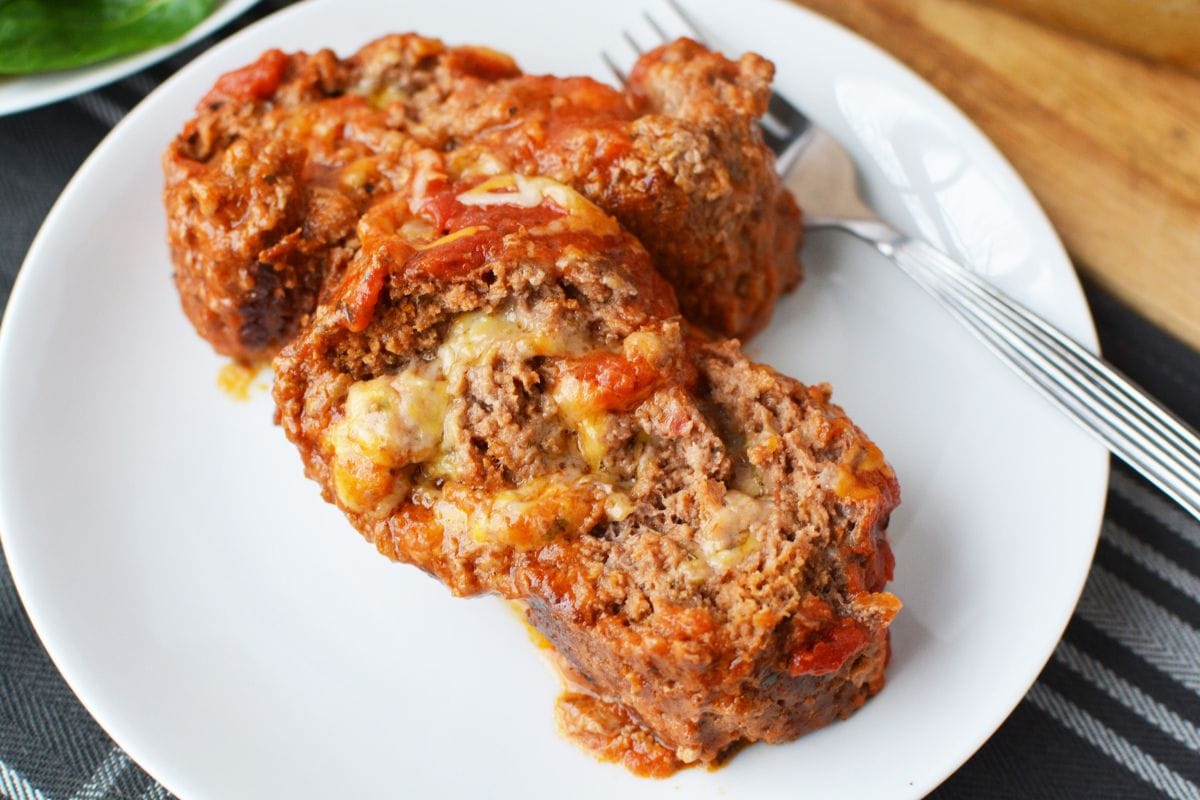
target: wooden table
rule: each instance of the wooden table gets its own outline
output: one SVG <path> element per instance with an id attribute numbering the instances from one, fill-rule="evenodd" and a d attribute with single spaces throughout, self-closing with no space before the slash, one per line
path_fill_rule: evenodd
<path id="1" fill-rule="evenodd" d="M 1200 350 L 1200 77 L 1170 67 L 1158 66 L 970 0 L 795 0 L 868 38 L 921 74 L 969 115 L 1016 167 L 1040 201 L 1081 270 L 1136 309 L 1195 348 Z"/>

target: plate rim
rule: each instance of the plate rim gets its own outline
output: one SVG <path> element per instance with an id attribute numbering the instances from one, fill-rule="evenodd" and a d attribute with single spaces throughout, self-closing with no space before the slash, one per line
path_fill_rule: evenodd
<path id="1" fill-rule="evenodd" d="M 77 191 L 120 136 L 165 95 L 194 70 L 202 69 L 222 51 L 266 26 L 321 5 L 335 6 L 336 0 L 304 0 L 274 12 L 214 44 L 157 86 L 118 122 L 83 161 L 54 202 L 38 230 L 18 271 L 0 324 L 0 375 L 15 358 L 12 332 L 25 304 L 21 300 L 31 279 L 26 278 L 44 245 L 43 240 L 60 214 L 67 198 Z M 1099 341 L 1093 315 L 1074 264 L 1040 202 L 1001 150 L 961 109 L 922 76 L 870 40 L 830 18 L 789 0 L 756 0 L 808 18 L 809 24 L 829 27 L 879 56 L 889 69 L 920 85 L 943 112 L 971 130 L 993 155 L 1014 189 L 1020 192 L 1052 234 L 1045 254 L 1060 259 L 1072 291 L 1070 302 L 1082 311 L 1083 336 L 1076 340 L 1091 352 L 1099 354 Z M 987 743 L 1025 697 L 1049 661 L 1078 604 L 1098 546 L 1112 465 L 1107 450 L 1098 450 L 1096 458 L 1100 461 L 1093 507 L 1075 512 L 1082 528 L 1092 531 L 1087 559 L 1081 561 L 1071 587 L 1072 602 L 1055 626 L 1056 637 L 1039 660 L 1030 659 L 1019 683 L 1022 687 L 989 723 L 986 734 L 961 746 L 949 761 L 947 771 L 922 785 L 909 784 L 916 798 L 935 789 L 967 763 L 974 754 Z M 156 767 L 142 763 L 94 710 L 94 702 L 77 691 L 75 675 L 62 667 L 28 601 L 27 576 L 19 560 L 12 560 L 4 490 L 3 463 L 0 459 L 0 539 L 13 581 L 27 616 L 46 653 L 71 691 L 105 733 L 149 775 L 178 796 L 178 792 L 159 778 Z M 231 6 L 245 1 L 244 11 L 258 0 L 230 0 Z M 3 443 L 4 426 L 0 425 L 0 448 Z M 0 418 L 5 413 L 0 393 Z"/>

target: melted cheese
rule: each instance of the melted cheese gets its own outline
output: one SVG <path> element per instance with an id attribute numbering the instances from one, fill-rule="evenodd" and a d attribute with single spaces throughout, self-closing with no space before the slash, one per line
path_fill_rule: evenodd
<path id="1" fill-rule="evenodd" d="M 553 182 L 545 178 L 530 178 L 512 173 L 492 177 L 475 187 L 458 195 L 457 199 L 462 205 L 480 207 L 503 205 L 529 209 L 541 205 L 545 198 L 542 188 Z"/>
<path id="2" fill-rule="evenodd" d="M 408 243 L 419 251 L 442 241 L 436 237 L 437 230 L 432 224 L 420 217 L 410 217 L 400 224 L 397 233 Z"/>
<path id="3" fill-rule="evenodd" d="M 443 245 L 488 229 L 486 226 L 468 226 L 431 241 L 427 240 L 423 243 L 416 245 L 417 249 L 421 250 Z"/>
<path id="4" fill-rule="evenodd" d="M 539 355 L 546 343 L 541 341 L 539 336 L 528 331 L 509 315 L 497 315 L 480 312 L 472 312 L 458 317 L 452 324 L 438 354 L 443 372 L 449 376 L 462 369 L 482 363 L 486 358 L 507 345 L 513 348 L 521 356 Z"/>
<path id="5" fill-rule="evenodd" d="M 239 362 L 229 362 L 221 367 L 217 376 L 217 384 L 220 390 L 233 399 L 239 401 L 246 401 L 250 399 L 252 389 L 264 389 L 268 388 L 265 383 L 255 381 L 259 374 L 264 368 L 268 368 L 269 364 L 246 365 Z"/>
<path id="6" fill-rule="evenodd" d="M 446 531 L 468 536 L 477 543 L 499 543 L 524 551 L 538 548 L 561 536 L 585 529 L 607 516 L 607 504 L 612 494 L 611 487 L 586 475 L 556 473 L 533 479 L 513 488 L 489 493 L 452 485 L 444 486 L 443 497 L 434 506 L 435 515 Z"/>
<path id="7" fill-rule="evenodd" d="M 366 96 L 369 103 L 376 109 L 385 109 L 393 103 L 407 99 L 407 93 L 396 84 L 389 82 L 380 86 L 369 92 Z"/>
<path id="8" fill-rule="evenodd" d="M 326 447 L 332 452 L 331 464 L 335 491 L 343 504 L 352 511 L 376 515 L 386 515 L 407 495 L 410 488 L 406 466 L 435 456 L 441 446 L 444 419 L 448 400 L 444 382 L 437 376 L 428 376 L 411 369 L 398 374 L 355 383 L 349 388 L 343 410 L 343 417 L 329 428 L 324 437 Z"/>
<path id="9" fill-rule="evenodd" d="M 751 530 L 752 526 L 765 522 L 770 508 L 767 503 L 736 490 L 731 489 L 726 492 L 724 504 L 715 512 L 703 520 L 696 537 L 706 561 L 712 569 L 722 572 L 734 566 L 758 547 L 758 541 Z"/>
<path id="10" fill-rule="evenodd" d="M 344 187 L 358 191 L 368 184 L 377 181 L 379 177 L 376 160 L 372 157 L 360 157 L 343 168 L 339 174 L 339 181 Z"/>
<path id="11" fill-rule="evenodd" d="M 445 533 L 455 538 L 460 537 L 468 533 L 470 524 L 470 519 L 467 512 L 453 503 L 448 501 L 439 499 L 433 503 L 434 516 L 443 529 Z"/>
<path id="12" fill-rule="evenodd" d="M 618 223 L 574 189 L 550 178 L 542 176 L 529 177 L 514 173 L 495 175 L 476 187 L 458 195 L 457 200 L 464 205 L 482 207 L 498 205 L 506 205 L 526 209 L 535 208 L 547 201 L 551 201 L 565 212 L 568 229 L 593 231 L 602 235 L 615 236 L 620 234 Z"/>
<path id="13" fill-rule="evenodd" d="M 477 145 L 470 144 L 455 149 L 446 155 L 447 170 L 449 175 L 455 179 L 469 179 L 480 177 L 494 176 L 508 171 L 508 167 L 495 153 L 481 148 Z"/>
<path id="14" fill-rule="evenodd" d="M 489 314 L 482 312 L 473 312 L 461 315 L 453 323 L 437 355 L 443 371 L 448 377 L 465 368 L 484 363 L 503 348 L 516 358 L 527 359 L 537 356 L 567 356 L 587 351 L 589 345 L 585 338 L 574 331 L 564 330 L 548 333 L 536 330 L 536 323 L 513 311 L 500 314 Z"/>
<path id="15" fill-rule="evenodd" d="M 630 516 L 634 509 L 633 503 L 630 498 L 626 493 L 619 491 L 613 491 L 606 499 L 604 504 L 605 512 L 609 520 L 617 522 L 622 521 Z"/>
<path id="16" fill-rule="evenodd" d="M 552 386 L 551 393 L 564 422 L 576 432 L 581 456 L 593 471 L 603 475 L 603 462 L 608 453 L 607 439 L 613 417 L 606 409 L 602 407 L 595 396 L 595 388 L 572 374 L 566 374 Z M 668 345 L 660 334 L 649 331 L 638 331 L 627 336 L 622 343 L 622 353 L 627 360 L 634 360 L 653 365 L 660 364 L 668 354 Z"/>
<path id="17" fill-rule="evenodd" d="M 880 490 L 876 482 L 866 479 L 870 473 L 878 472 L 886 478 L 891 478 L 894 474 L 887 463 L 881 450 L 873 443 L 868 441 L 855 448 L 847 460 L 849 464 L 841 464 L 837 468 L 833 489 L 839 497 L 846 500 L 869 501 L 879 496 Z"/>
<path id="18" fill-rule="evenodd" d="M 429 150 L 423 149 L 417 151 L 413 157 L 412 192 L 412 199 L 411 203 L 414 208 L 421 208 L 428 199 L 447 186 L 448 182 L 448 177 L 443 169 L 443 164 L 439 154 Z"/>
<path id="19" fill-rule="evenodd" d="M 358 383 L 351 386 L 346 399 L 343 421 L 336 427 L 340 435 L 335 438 L 335 447 L 350 447 L 379 463 L 394 464 L 402 460 L 410 462 L 423 460 L 434 453 L 441 439 L 442 420 L 447 402 L 444 384 L 436 378 L 431 379 L 410 370 L 395 375 Z"/>
<path id="20" fill-rule="evenodd" d="M 768 474 L 762 471 L 757 465 L 767 461 L 782 448 L 783 441 L 779 434 L 768 428 L 751 437 L 746 446 L 746 455 L 744 459 L 740 458 L 735 462 L 732 486 L 743 493 L 755 498 L 761 497 L 769 493 L 773 487 L 773 483 Z"/>
<path id="21" fill-rule="evenodd" d="M 635 331 L 627 336 L 623 341 L 622 348 L 625 357 L 632 360 L 638 360 L 653 365 L 661 364 L 671 354 L 670 345 L 659 332 L 652 331 Z"/>
<path id="22" fill-rule="evenodd" d="M 344 508 L 383 517 L 409 496 L 430 509 L 445 532 L 478 541 L 503 543 L 521 550 L 542 546 L 558 536 L 585 529 L 605 519 L 620 522 L 633 512 L 633 503 L 600 471 L 609 416 L 589 397 L 586 385 L 574 378 L 559 383 L 553 391 L 563 422 L 578 432 L 581 451 L 590 470 L 555 473 L 494 493 L 459 485 L 457 442 L 461 441 L 461 414 L 450 413 L 452 396 L 464 390 L 467 371 L 487 364 L 501 354 L 512 360 L 575 355 L 594 347 L 581 335 L 568 331 L 536 332 L 533 321 L 516 312 L 494 313 L 472 312 L 455 318 L 433 360 L 393 375 L 354 383 L 348 390 L 341 419 L 332 424 L 323 438 L 331 463 L 335 491 Z M 411 475 L 415 464 L 422 464 L 420 484 L 414 489 Z"/>
<path id="23" fill-rule="evenodd" d="M 552 394 L 564 423 L 576 432 L 581 456 L 590 469 L 598 473 L 603 471 L 602 463 L 608 451 L 606 441 L 610 420 L 610 416 L 597 406 L 584 383 L 573 376 L 567 375 L 553 386 Z"/>

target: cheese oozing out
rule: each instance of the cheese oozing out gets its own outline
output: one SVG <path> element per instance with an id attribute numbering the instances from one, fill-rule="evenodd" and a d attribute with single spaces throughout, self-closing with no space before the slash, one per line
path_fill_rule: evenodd
<path id="1" fill-rule="evenodd" d="M 604 520 L 623 521 L 633 512 L 633 502 L 603 467 L 616 414 L 629 409 L 608 407 L 601 397 L 608 389 L 586 373 L 552 369 L 547 389 L 562 425 L 576 434 L 580 464 L 566 466 L 515 487 L 489 491 L 462 483 L 467 453 L 458 449 L 471 370 L 490 367 L 498 358 L 513 364 L 540 357 L 565 362 L 577 357 L 594 355 L 598 347 L 579 332 L 560 328 L 550 333 L 525 311 L 467 312 L 453 319 L 440 346 L 430 359 L 416 362 L 398 373 L 351 384 L 340 415 L 323 436 L 337 498 L 346 509 L 375 518 L 386 517 L 407 500 L 429 508 L 440 527 L 479 543 L 496 542 L 526 551 L 587 529 Z M 767 521 L 771 506 L 753 469 L 738 475 L 722 504 L 701 520 L 693 536 L 698 549 L 690 566 L 696 580 L 731 569 L 759 546 L 754 529 Z M 549 201 L 567 213 L 547 225 L 617 234 L 618 224 L 572 188 L 547 178 L 495 172 L 501 166 L 487 161 L 477 174 L 491 176 L 455 198 L 464 206 L 511 206 L 530 209 Z M 639 331 L 628 335 L 618 348 L 604 353 L 626 367 L 635 362 L 657 368 L 673 356 L 667 341 L 654 331 Z M 405 222 L 407 210 L 397 207 L 395 220 L 380 218 L 392 232 L 405 238 L 416 250 L 437 247 L 478 231 L 473 226 L 437 238 L 428 223 Z"/>
<path id="2" fill-rule="evenodd" d="M 323 440 L 330 459 L 335 493 L 345 509 L 377 518 L 386 517 L 418 489 L 421 503 L 431 508 L 444 529 L 467 534 L 476 542 L 503 542 L 522 550 L 541 546 L 556 537 L 591 527 L 603 519 L 622 520 L 633 510 L 628 497 L 606 476 L 590 466 L 604 456 L 592 431 L 603 429 L 605 414 L 582 401 L 572 404 L 565 394 L 559 410 L 563 423 L 578 432 L 583 468 L 568 468 L 509 489 L 487 492 L 459 484 L 458 424 L 461 416 L 452 412 L 456 399 L 465 393 L 469 371 L 502 357 L 510 361 L 526 361 L 535 357 L 570 358 L 592 348 L 581 335 L 568 330 L 549 334 L 538 330 L 533 320 L 514 310 L 495 313 L 470 312 L 454 319 L 433 359 L 412 365 L 396 374 L 357 382 L 349 386 L 340 419 L 330 426 Z"/>
<path id="3" fill-rule="evenodd" d="M 609 415 L 598 409 L 585 383 L 569 375 L 554 384 L 552 394 L 564 422 L 576 432 L 581 456 L 592 471 L 599 474 L 603 472 L 603 460 L 608 451 L 605 438 L 608 431 Z"/>
<path id="4" fill-rule="evenodd" d="M 607 521 L 621 521 L 633 513 L 632 501 L 602 466 L 607 453 L 606 436 L 614 417 L 597 398 L 596 387 L 567 370 L 548 387 L 562 424 L 576 433 L 581 466 L 567 467 L 510 488 L 488 491 L 461 483 L 458 450 L 460 415 L 452 412 L 455 402 L 463 402 L 470 370 L 490 365 L 496 358 L 524 362 L 535 357 L 569 359 L 595 350 L 583 337 L 569 331 L 545 334 L 527 316 L 512 310 L 494 313 L 471 312 L 455 318 L 434 357 L 391 375 L 351 384 L 339 420 L 329 427 L 326 438 L 337 496 L 346 509 L 378 518 L 386 516 L 408 499 L 429 508 L 443 530 L 478 543 L 502 543 L 520 550 L 534 549 Z M 683 570 L 698 583 L 733 568 L 760 546 L 755 529 L 768 521 L 772 505 L 759 486 L 750 491 L 728 488 L 721 504 L 707 513 L 694 532 L 695 552 Z M 653 333 L 637 332 L 622 343 L 623 357 L 656 360 L 665 344 Z M 764 435 L 756 447 L 769 447 L 776 436 Z"/>
<path id="5" fill-rule="evenodd" d="M 710 566 L 718 571 L 723 571 L 737 563 L 759 546 L 753 531 L 753 527 L 766 521 L 770 511 L 770 505 L 762 499 L 753 497 L 734 489 L 726 491 L 723 505 L 703 521 L 697 535 L 704 556 Z"/>
<path id="6" fill-rule="evenodd" d="M 443 422 L 448 401 L 444 381 L 419 369 L 409 369 L 398 374 L 355 383 L 348 390 L 341 419 L 331 426 L 325 436 L 326 447 L 330 450 L 334 488 L 340 500 L 351 511 L 376 515 L 386 514 L 410 492 L 410 464 L 434 457 L 441 443 Z"/>

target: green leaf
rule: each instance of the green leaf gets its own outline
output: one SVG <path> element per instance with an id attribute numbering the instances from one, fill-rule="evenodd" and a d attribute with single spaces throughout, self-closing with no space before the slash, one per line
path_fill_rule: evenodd
<path id="1" fill-rule="evenodd" d="M 141 51 L 177 39 L 205 18 L 216 5 L 217 0 L 0 0 L 0 74 L 26 74 L 81 66 L 117 56 Z"/>

